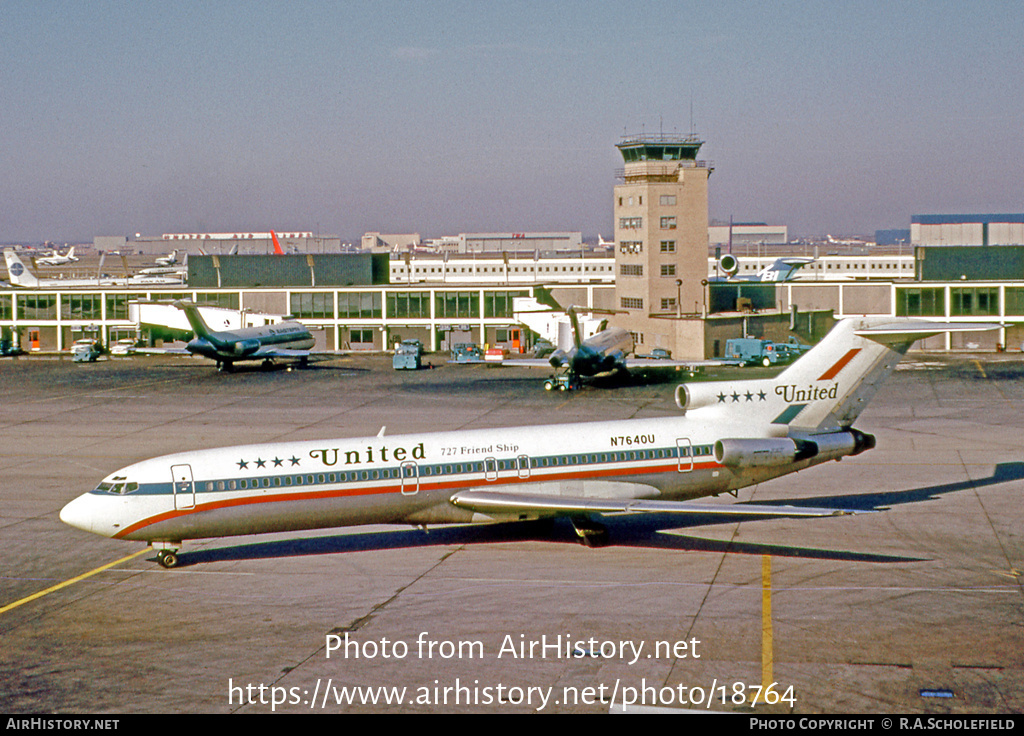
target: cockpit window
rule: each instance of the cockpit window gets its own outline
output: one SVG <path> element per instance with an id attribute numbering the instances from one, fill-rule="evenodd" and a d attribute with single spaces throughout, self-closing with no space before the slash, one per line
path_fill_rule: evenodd
<path id="1" fill-rule="evenodd" d="M 139 486 L 138 482 L 130 482 L 126 483 L 122 482 L 117 483 L 103 482 L 97 486 L 96 491 L 118 494 L 127 494 L 138 490 Z"/>

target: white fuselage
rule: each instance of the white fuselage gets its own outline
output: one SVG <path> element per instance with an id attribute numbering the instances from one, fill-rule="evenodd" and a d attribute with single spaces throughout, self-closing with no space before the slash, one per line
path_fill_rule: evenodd
<path id="1" fill-rule="evenodd" d="M 520 516 L 485 518 L 449 503 L 452 495 L 463 490 L 488 490 L 560 497 L 686 499 L 729 491 L 824 460 L 825 456 L 780 467 L 727 468 L 714 460 L 714 440 L 729 436 L 763 437 L 764 427 L 711 425 L 681 416 L 669 418 L 481 430 L 242 446 L 170 455 L 141 462 L 112 473 L 94 490 L 69 503 L 60 516 L 69 524 L 104 536 L 153 542 L 372 523 L 405 523 L 416 524 L 503 520 Z"/>

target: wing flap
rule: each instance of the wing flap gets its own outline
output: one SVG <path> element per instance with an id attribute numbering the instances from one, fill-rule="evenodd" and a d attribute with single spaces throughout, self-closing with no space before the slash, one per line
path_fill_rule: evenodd
<path id="1" fill-rule="evenodd" d="M 740 503 L 732 504 L 707 504 L 640 499 L 611 499 L 536 495 L 482 491 L 461 491 L 451 497 L 450 502 L 458 507 L 486 514 L 546 513 L 560 515 L 579 513 L 669 513 L 734 516 L 739 515 L 817 517 L 848 515 L 866 512 L 831 508 L 761 505 Z"/>

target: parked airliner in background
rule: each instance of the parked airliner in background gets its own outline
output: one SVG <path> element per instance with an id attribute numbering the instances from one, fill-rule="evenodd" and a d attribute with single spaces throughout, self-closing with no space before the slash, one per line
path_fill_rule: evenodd
<path id="1" fill-rule="evenodd" d="M 592 546 L 607 541 L 607 531 L 593 516 L 607 513 L 640 512 L 774 516 L 821 516 L 848 513 L 838 509 L 746 504 L 694 504 L 688 500 L 726 493 L 874 447 L 876 438 L 851 426 L 913 341 L 941 331 L 991 329 L 989 325 L 947 325 L 875 319 L 842 320 L 820 343 L 774 378 L 683 384 L 676 389 L 677 416 L 564 425 L 515 427 L 389 436 L 382 430 L 376 437 L 269 443 L 180 453 L 135 463 L 109 474 L 93 490 L 66 504 L 59 516 L 72 527 L 109 537 L 150 543 L 164 567 L 175 567 L 182 542 L 191 539 L 380 523 L 419 525 L 523 520 L 569 516 L 580 538 Z"/>
<path id="2" fill-rule="evenodd" d="M 176 249 L 166 256 L 157 257 L 154 262 L 158 265 L 167 267 L 176 265 L 178 262 L 177 256 L 178 252 Z"/>
<path id="3" fill-rule="evenodd" d="M 546 390 L 572 390 L 580 387 L 582 379 L 613 373 L 627 374 L 630 369 L 651 368 L 684 368 L 692 372 L 700 367 L 740 364 L 736 361 L 706 360 L 679 361 L 668 358 L 642 358 L 634 355 L 635 341 L 631 332 L 619 327 L 610 327 L 602 323 L 600 329 L 586 337 L 578 314 L 605 311 L 572 306 L 564 310 L 557 306 L 550 307 L 531 297 L 516 297 L 514 301 L 513 317 L 544 337 L 551 339 L 550 327 L 553 313 L 565 312 L 571 329 L 570 336 L 558 335 L 554 341 L 559 347 L 546 359 L 511 359 L 504 364 L 512 366 L 555 368 L 557 373 L 543 384 Z"/>
<path id="4" fill-rule="evenodd" d="M 103 275 L 96 278 L 54 278 L 40 279 L 33 275 L 13 249 L 5 249 L 4 254 L 9 276 L 9 281 L 12 286 L 24 288 L 81 288 L 107 286 L 181 285 L 182 279 L 163 276 L 136 276 L 117 278 Z"/>
<path id="5" fill-rule="evenodd" d="M 740 262 L 736 257 L 730 254 L 725 254 L 718 260 L 718 269 L 726 275 L 722 277 L 710 277 L 709 282 L 740 282 L 744 281 L 761 282 L 784 282 L 792 280 L 799 269 L 814 262 L 815 258 L 805 257 L 780 257 L 771 264 L 760 270 L 756 275 L 742 276 L 737 276 L 740 266 Z"/>
<path id="6" fill-rule="evenodd" d="M 856 238 L 836 239 L 831 234 L 827 234 L 826 239 L 829 244 L 838 245 L 858 245 L 862 246 L 869 245 L 874 245 L 871 242 L 863 239 Z"/>
<path id="7" fill-rule="evenodd" d="M 174 250 L 172 253 L 164 257 L 158 257 L 154 260 L 157 265 L 140 269 L 138 273 L 148 275 L 175 274 L 180 278 L 184 280 L 187 275 L 188 259 L 188 254 L 186 251 L 181 262 L 178 257 L 178 251 Z"/>
<path id="8" fill-rule="evenodd" d="M 150 352 L 187 352 L 215 360 L 219 371 L 231 372 L 234 363 L 239 361 L 262 360 L 267 366 L 275 359 L 294 359 L 306 366 L 316 340 L 304 325 L 295 321 L 289 321 L 255 327 L 246 327 L 233 330 L 215 331 L 210 329 L 194 303 L 178 301 L 174 304 L 184 312 L 196 336 L 182 349 L 169 349 Z"/>
<path id="9" fill-rule="evenodd" d="M 58 250 L 54 250 L 51 256 L 35 259 L 36 265 L 58 266 L 73 262 L 77 262 L 79 260 L 74 254 L 75 247 L 72 246 L 64 256 L 60 255 Z"/>

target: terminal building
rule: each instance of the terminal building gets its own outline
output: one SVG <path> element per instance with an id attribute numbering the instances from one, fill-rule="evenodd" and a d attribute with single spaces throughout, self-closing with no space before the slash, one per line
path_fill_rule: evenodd
<path id="1" fill-rule="evenodd" d="M 1024 245 L 1024 214 L 1012 214 L 976 215 L 912 215 L 910 236 L 912 245 L 937 247 L 946 246 L 985 246 Z"/>
<path id="2" fill-rule="evenodd" d="M 365 233 L 362 239 L 363 250 L 401 254 L 416 252 L 426 252 L 438 254 L 487 254 L 520 253 L 550 254 L 572 252 L 578 252 L 583 249 L 582 232 L 514 232 L 492 233 L 461 233 L 457 235 L 422 241 L 418 233 L 385 235 L 375 232 Z"/>
<path id="3" fill-rule="evenodd" d="M 166 254 L 176 250 L 181 255 L 226 254 L 271 254 L 275 252 L 272 233 L 267 232 L 200 233 L 167 233 L 157 237 L 138 235 L 131 239 L 124 236 L 96 236 L 92 243 L 96 250 L 110 253 L 135 254 L 154 256 Z M 340 237 L 332 235 L 317 235 L 311 232 L 275 232 L 282 250 L 287 253 L 338 253 L 341 249 Z"/>

